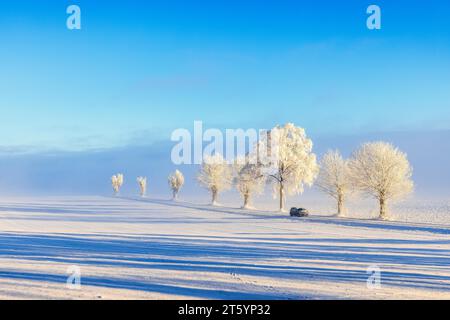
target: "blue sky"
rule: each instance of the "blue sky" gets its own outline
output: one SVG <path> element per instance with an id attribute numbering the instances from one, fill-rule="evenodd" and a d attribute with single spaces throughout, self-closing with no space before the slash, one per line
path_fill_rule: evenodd
<path id="1" fill-rule="evenodd" d="M 0 147 L 4 150 L 76 150 L 146 144 L 169 140 L 171 131 L 180 127 L 191 128 L 194 120 L 203 120 L 206 127 L 231 128 L 269 128 L 278 123 L 293 122 L 304 127 L 313 135 L 360 134 L 376 132 L 450 130 L 450 2 L 440 0 L 422 1 L 343 1 L 265 1 L 261 0 L 157 1 L 18 1 L 0 3 L 0 106 L 1 110 Z M 382 30 L 372 32 L 366 28 L 366 9 L 369 4 L 378 4 L 382 10 Z M 80 5 L 82 14 L 82 30 L 71 31 L 66 28 L 66 7 L 71 4 Z"/>

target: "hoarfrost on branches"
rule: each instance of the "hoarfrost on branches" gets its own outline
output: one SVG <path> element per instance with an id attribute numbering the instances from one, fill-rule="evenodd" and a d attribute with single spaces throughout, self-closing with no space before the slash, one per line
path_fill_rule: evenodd
<path id="1" fill-rule="evenodd" d="M 124 179 L 123 174 L 119 173 L 117 174 L 112 176 L 111 179 L 112 187 L 116 196 L 119 192 L 121 187 L 123 184 Z"/>
<path id="2" fill-rule="evenodd" d="M 235 174 L 235 184 L 236 188 L 242 197 L 244 202 L 242 208 L 251 209 L 251 199 L 253 195 L 257 194 L 261 194 L 264 189 L 266 178 L 260 165 L 254 163 L 250 160 L 248 156 L 237 158 L 233 166 Z"/>
<path id="3" fill-rule="evenodd" d="M 226 161 L 220 154 L 217 154 L 213 156 L 205 156 L 199 172 L 197 176 L 197 179 L 200 185 L 204 187 L 210 191 L 212 200 L 212 205 L 217 205 L 217 200 L 218 194 L 222 191 L 230 189 L 232 182 L 232 172 L 231 167 Z"/>
<path id="4" fill-rule="evenodd" d="M 141 197 L 145 197 L 147 188 L 147 178 L 145 177 L 141 177 L 141 176 L 137 178 L 138 186 L 139 184 L 140 193 Z"/>
<path id="5" fill-rule="evenodd" d="M 178 194 L 181 188 L 184 184 L 184 177 L 182 173 L 178 170 L 176 170 L 173 174 L 169 175 L 168 180 L 169 185 L 172 191 L 173 199 L 174 200 L 176 200 L 178 198 Z"/>
<path id="6" fill-rule="evenodd" d="M 312 151 L 313 144 L 311 140 L 307 137 L 304 128 L 296 127 L 293 123 L 289 123 L 283 126 L 277 126 L 270 131 L 267 136 L 262 138 L 258 145 L 258 157 L 265 165 L 265 169 L 267 176 L 273 181 L 273 196 L 279 198 L 279 205 L 280 211 L 285 211 L 285 199 L 286 195 L 299 194 L 303 193 L 305 185 L 310 186 L 312 185 L 318 173 L 319 169 L 315 155 Z"/>
<path id="7" fill-rule="evenodd" d="M 349 169 L 349 161 L 342 158 L 341 154 L 337 150 L 333 151 L 329 150 L 323 157 L 320 162 L 320 170 L 315 184 L 319 189 L 333 198 L 337 201 L 337 212 L 340 216 L 345 210 L 344 206 L 347 195 L 351 190 L 351 185 Z"/>
<path id="8" fill-rule="evenodd" d="M 352 182 L 356 188 L 366 195 L 377 199 L 379 203 L 379 213 L 381 219 L 387 219 L 388 213 L 388 202 L 397 200 L 410 194 L 414 188 L 414 184 L 412 180 L 412 168 L 407 158 L 407 155 L 389 143 L 383 142 L 364 143 L 359 149 L 355 151 L 349 164 Z"/>

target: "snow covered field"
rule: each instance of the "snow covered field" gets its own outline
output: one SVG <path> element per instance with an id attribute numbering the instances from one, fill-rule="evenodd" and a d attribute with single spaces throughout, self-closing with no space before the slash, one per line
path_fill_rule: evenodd
<path id="1" fill-rule="evenodd" d="M 395 208 L 396 218 L 403 222 L 384 222 L 367 219 L 372 213 L 371 209 L 366 209 L 365 219 L 341 218 L 326 215 L 327 210 L 315 207 L 313 202 L 306 204 L 314 211 L 310 218 L 295 219 L 273 211 L 248 211 L 226 207 L 213 207 L 187 202 L 174 203 L 166 200 L 98 197 L 39 197 L 0 199 L 0 298 L 100 299 L 176 299 L 181 298 L 204 299 L 340 299 L 397 299 L 450 298 L 450 211 L 447 203 L 409 202 Z M 67 270 L 71 266 L 79 266 L 81 271 L 81 289 L 66 288 Z M 381 270 L 381 288 L 368 288 L 366 282 L 368 277 L 367 268 L 376 264 Z"/>

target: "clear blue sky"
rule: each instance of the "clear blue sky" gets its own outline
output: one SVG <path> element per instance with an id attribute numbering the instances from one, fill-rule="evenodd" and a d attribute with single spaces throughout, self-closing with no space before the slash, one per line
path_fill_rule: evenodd
<path id="1" fill-rule="evenodd" d="M 91 148 L 143 144 L 169 139 L 171 131 L 179 127 L 191 128 L 193 120 L 203 120 L 208 127 L 231 128 L 266 128 L 289 121 L 303 126 L 312 134 L 319 135 L 364 133 L 369 132 L 450 129 L 450 2 L 441 0 L 421 1 L 406 0 L 378 1 L 351 0 L 331 1 L 196 0 L 124 1 L 1 1 L 0 3 L 0 106 L 1 110 L 0 147 L 15 149 L 48 149 L 81 150 Z M 369 4 L 378 4 L 382 10 L 382 31 L 369 31 L 366 27 L 366 9 Z M 82 30 L 71 31 L 66 28 L 66 7 L 71 4 L 80 5 L 82 13 Z"/>

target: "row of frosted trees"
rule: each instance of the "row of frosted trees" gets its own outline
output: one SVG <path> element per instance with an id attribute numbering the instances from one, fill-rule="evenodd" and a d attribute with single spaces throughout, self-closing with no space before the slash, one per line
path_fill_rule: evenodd
<path id="1" fill-rule="evenodd" d="M 274 128 L 265 136 L 260 139 L 253 151 L 244 156 L 240 156 L 231 164 L 219 154 L 205 157 L 197 176 L 198 183 L 210 191 L 213 205 L 217 204 L 218 194 L 229 189 L 234 185 L 242 197 L 243 201 L 243 208 L 251 208 L 251 200 L 256 194 L 261 194 L 268 183 L 272 185 L 274 198 L 278 198 L 280 211 L 284 211 L 286 196 L 303 193 L 305 186 L 314 186 L 336 200 L 338 214 L 342 214 L 345 210 L 345 202 L 352 195 L 362 195 L 377 199 L 379 206 L 380 218 L 385 219 L 388 213 L 387 209 L 388 203 L 400 199 L 413 191 L 412 170 L 405 154 L 389 143 L 381 142 L 365 143 L 356 150 L 349 159 L 344 159 L 338 151 L 328 151 L 318 164 L 315 154 L 312 152 L 313 142 L 307 137 L 304 129 L 289 123 Z M 168 179 L 175 200 L 184 182 L 184 178 L 181 172 L 177 170 Z M 123 175 L 119 174 L 112 177 L 112 184 L 116 194 L 123 183 Z M 146 178 L 140 176 L 137 181 L 140 187 L 141 195 L 145 195 L 146 185 Z"/>
<path id="2" fill-rule="evenodd" d="M 217 202 L 217 197 L 220 192 L 228 189 L 234 184 L 243 198 L 243 208 L 251 208 L 251 199 L 254 195 L 262 193 L 267 182 L 272 184 L 274 197 L 279 199 L 279 211 L 285 211 L 285 200 L 287 195 L 302 194 L 305 186 L 314 186 L 336 200 L 338 215 L 342 214 L 345 209 L 345 202 L 350 195 L 360 195 L 377 199 L 379 206 L 380 218 L 385 219 L 388 213 L 388 203 L 399 199 L 413 192 L 412 169 L 405 154 L 391 144 L 384 142 L 374 142 L 362 144 L 349 159 L 344 159 L 338 151 L 328 151 L 318 164 L 315 154 L 312 152 L 313 142 L 307 137 L 304 129 L 289 123 L 283 126 L 278 126 L 270 130 L 269 134 L 261 139 L 253 152 L 238 158 L 230 165 L 220 154 L 205 158 L 200 170 L 198 177 L 199 182 L 210 191 L 213 205 Z"/>
<path id="3" fill-rule="evenodd" d="M 168 182 L 170 188 L 171 188 L 173 199 L 176 200 L 178 196 L 180 190 L 184 184 L 184 176 L 179 170 L 175 170 L 175 172 L 168 176 Z M 122 187 L 124 180 L 123 174 L 119 173 L 111 177 L 111 182 L 115 195 L 118 195 L 121 187 Z M 147 177 L 141 177 L 141 176 L 136 179 L 139 187 L 141 197 L 146 197 L 147 187 Z"/>

